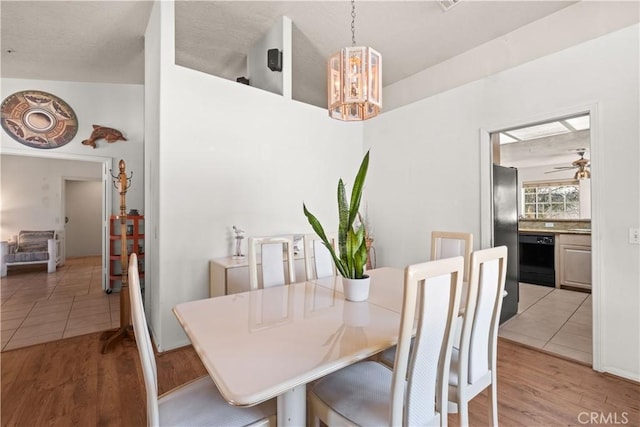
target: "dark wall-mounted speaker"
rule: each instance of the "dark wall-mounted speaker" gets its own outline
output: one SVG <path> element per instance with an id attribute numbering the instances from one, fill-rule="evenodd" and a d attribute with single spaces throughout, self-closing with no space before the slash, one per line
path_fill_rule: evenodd
<path id="1" fill-rule="evenodd" d="M 282 71 L 282 52 L 275 48 L 267 50 L 267 64 L 268 68 L 272 71 Z"/>

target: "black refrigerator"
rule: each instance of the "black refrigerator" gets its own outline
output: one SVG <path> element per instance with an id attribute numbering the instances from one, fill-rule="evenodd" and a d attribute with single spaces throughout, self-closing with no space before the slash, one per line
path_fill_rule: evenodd
<path id="1" fill-rule="evenodd" d="M 519 297 L 518 272 L 519 263 L 518 252 L 518 196 L 517 169 L 493 164 L 493 246 L 507 246 L 508 253 L 505 290 L 509 293 L 503 300 L 500 324 L 517 314 Z"/>

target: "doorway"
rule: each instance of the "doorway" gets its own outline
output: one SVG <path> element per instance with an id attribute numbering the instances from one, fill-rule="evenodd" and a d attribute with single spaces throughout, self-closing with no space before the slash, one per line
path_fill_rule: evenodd
<path id="1" fill-rule="evenodd" d="M 65 215 L 64 216 L 65 226 L 64 252 L 67 257 L 73 257 L 102 256 L 102 184 L 100 180 L 81 180 L 65 178 L 63 194 Z"/>
<path id="2" fill-rule="evenodd" d="M 111 158 L 102 158 L 71 155 L 35 154 L 6 150 L 2 155 L 2 203 L 3 207 L 2 228 L 9 235 L 14 228 L 54 229 L 59 232 L 64 229 L 64 218 L 69 212 L 65 198 L 68 194 L 81 209 L 81 217 L 87 216 L 84 207 L 88 207 L 96 211 L 91 217 L 97 217 L 97 227 L 91 226 L 97 234 L 97 238 L 86 239 L 97 243 L 97 248 L 83 249 L 83 256 L 89 251 L 97 252 L 97 256 L 69 257 L 64 264 L 58 266 L 56 273 L 49 274 L 37 266 L 11 271 L 2 281 L 3 322 L 2 351 L 116 327 L 119 323 L 119 301 L 110 295 L 105 294 L 102 286 L 105 277 L 102 244 L 108 241 L 108 236 L 101 237 L 102 228 L 106 229 L 107 221 L 101 221 L 102 215 L 107 216 L 111 209 L 111 179 L 107 174 L 112 162 Z M 90 195 L 81 190 L 70 189 L 74 184 L 91 186 Z"/>
<path id="3" fill-rule="evenodd" d="M 532 280 L 519 280 L 520 299 L 516 316 L 501 326 L 500 336 L 589 364 L 598 370 L 599 362 L 597 326 L 599 321 L 596 301 L 598 297 L 597 267 L 597 242 L 591 245 L 591 231 L 597 228 L 597 212 L 592 212 L 597 194 L 593 194 L 590 167 L 592 158 L 597 160 L 597 144 L 593 141 L 596 110 L 595 106 L 589 109 L 533 120 L 523 121 L 513 126 L 482 131 L 483 155 L 483 168 L 488 177 L 483 185 L 483 200 L 490 200 L 492 176 L 490 166 L 494 163 L 518 168 L 518 219 L 519 237 L 534 238 L 545 244 L 554 243 L 554 275 L 547 287 Z M 483 245 L 493 245 L 492 213 L 483 205 Z"/>
<path id="4" fill-rule="evenodd" d="M 108 219 L 112 209 L 112 181 L 110 173 L 113 158 L 105 157 L 54 153 L 43 150 L 25 151 L 6 148 L 0 157 L 6 166 L 6 159 L 15 159 L 16 163 L 15 174 L 7 167 L 2 168 L 3 179 L 2 184 L 3 189 L 11 191 L 2 191 L 3 213 L 1 226 L 4 233 L 10 235 L 17 234 L 16 224 L 28 223 L 32 227 L 37 227 L 62 231 L 65 227 L 65 207 L 61 195 L 64 191 L 65 179 L 80 181 L 101 181 L 100 201 L 95 204 L 100 207 L 101 223 L 101 231 L 102 285 L 103 289 L 107 289 L 109 245 Z M 32 170 L 37 171 L 36 175 L 43 175 L 38 171 L 47 171 L 46 176 L 36 181 L 23 164 L 33 164 L 38 162 L 42 165 Z M 23 197 L 11 197 L 13 193 L 32 196 L 30 203 Z M 52 175 L 51 167 L 59 164 L 63 166 Z M 44 209 L 45 215 L 40 214 L 40 209 Z M 17 178 L 26 173 L 27 177 Z"/>

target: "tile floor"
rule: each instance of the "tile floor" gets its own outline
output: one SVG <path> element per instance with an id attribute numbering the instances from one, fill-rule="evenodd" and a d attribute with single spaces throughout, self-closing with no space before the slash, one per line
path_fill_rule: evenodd
<path id="1" fill-rule="evenodd" d="M 514 341 L 538 348 L 592 365 L 592 301 L 591 294 L 524 283 L 520 283 L 520 298 L 518 314 L 499 327 L 499 336 Z"/>
<path id="2" fill-rule="evenodd" d="M 0 326 L 1 350 L 3 351 L 119 327 L 119 293 L 105 294 L 101 287 L 101 257 L 67 258 L 65 265 L 58 268 L 57 273 L 47 274 L 43 267 L 12 268 L 0 284 Z M 592 363 L 592 338 L 591 294 L 522 283 L 520 283 L 519 313 L 500 327 L 498 336 L 565 356 L 588 364 Z"/>
<path id="3" fill-rule="evenodd" d="M 1 350 L 3 351 L 119 327 L 119 293 L 108 295 L 101 289 L 101 257 L 68 258 L 63 266 L 59 267 L 55 273 L 47 274 L 45 266 L 17 266 L 9 269 L 8 275 L 0 280 L 0 326 Z"/>

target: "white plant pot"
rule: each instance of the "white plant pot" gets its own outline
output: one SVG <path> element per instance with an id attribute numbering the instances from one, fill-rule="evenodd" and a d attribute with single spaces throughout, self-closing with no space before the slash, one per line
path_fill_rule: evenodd
<path id="1" fill-rule="evenodd" d="M 365 276 L 364 278 L 358 279 L 352 279 L 342 278 L 343 289 L 345 298 L 346 300 L 354 302 L 358 302 L 367 300 L 369 296 L 370 282 L 370 276 Z"/>

